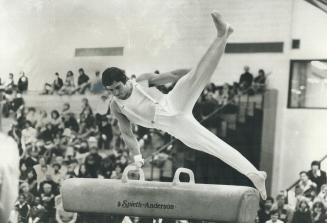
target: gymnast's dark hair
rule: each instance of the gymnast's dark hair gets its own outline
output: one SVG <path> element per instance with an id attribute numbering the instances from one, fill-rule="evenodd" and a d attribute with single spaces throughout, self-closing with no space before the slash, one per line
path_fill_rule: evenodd
<path id="1" fill-rule="evenodd" d="M 105 86 L 109 86 L 113 84 L 113 82 L 121 82 L 124 84 L 125 84 L 128 78 L 127 77 L 124 70 L 121 69 L 116 67 L 109 67 L 111 68 L 107 68 L 102 74 L 102 84 Z"/>

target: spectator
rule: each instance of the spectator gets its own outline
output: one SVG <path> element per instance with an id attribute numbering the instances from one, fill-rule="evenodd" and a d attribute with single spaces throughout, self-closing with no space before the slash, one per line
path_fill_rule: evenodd
<path id="1" fill-rule="evenodd" d="M 93 114 L 93 111 L 91 107 L 87 98 L 83 98 L 81 102 L 82 102 L 81 110 L 82 108 L 82 110 L 80 114 L 80 120 L 84 120 L 86 117 L 85 113 L 87 112 L 89 114 Z"/>
<path id="2" fill-rule="evenodd" d="M 60 89 L 59 94 L 61 95 L 65 94 L 69 95 L 73 94 L 76 87 L 75 84 L 74 75 L 72 71 L 68 71 L 66 75 L 65 81 L 63 87 Z"/>
<path id="3" fill-rule="evenodd" d="M 21 75 L 18 80 L 17 87 L 19 92 L 20 91 L 22 93 L 26 92 L 28 89 L 28 79 L 25 74 L 25 72 L 21 71 L 20 75 L 21 73 Z"/>
<path id="4" fill-rule="evenodd" d="M 88 75 L 86 74 L 85 73 L 83 68 L 81 68 L 77 71 L 79 72 L 78 82 L 78 86 L 76 90 L 74 91 L 78 91 L 80 94 L 84 94 L 87 89 L 90 89 L 91 83 L 90 85 L 89 79 L 90 79 Z"/>
<path id="5" fill-rule="evenodd" d="M 120 164 L 116 164 L 115 169 L 112 173 L 111 178 L 112 179 L 121 179 L 123 171 L 123 169 L 121 165 Z"/>
<path id="6" fill-rule="evenodd" d="M 309 178 L 312 182 L 316 184 L 317 188 L 317 192 L 319 193 L 322 185 L 327 183 L 327 181 L 326 172 L 321 170 L 320 167 L 320 162 L 318 161 L 313 161 L 311 164 L 311 169 L 307 174 Z"/>
<path id="7" fill-rule="evenodd" d="M 271 219 L 271 214 L 272 208 L 274 201 L 275 200 L 271 197 L 268 197 L 264 202 L 264 204 L 262 208 L 261 206 L 258 212 L 258 223 L 265 223 L 269 220 Z"/>
<path id="8" fill-rule="evenodd" d="M 37 183 L 37 177 L 36 173 L 34 169 L 29 169 L 29 171 L 27 173 L 27 184 L 28 182 L 30 192 L 35 196 L 38 194 Z"/>
<path id="9" fill-rule="evenodd" d="M 26 116 L 26 120 L 29 121 L 33 128 L 35 128 L 37 121 L 36 108 L 34 107 L 30 107 L 26 110 L 28 110 Z"/>
<path id="10" fill-rule="evenodd" d="M 41 198 L 38 196 L 36 196 L 32 206 L 31 207 L 29 218 L 29 223 L 46 223 L 45 217 L 46 213 L 45 207 L 43 206 L 41 202 Z"/>
<path id="11" fill-rule="evenodd" d="M 21 141 L 23 150 L 23 154 L 25 154 L 26 150 L 27 144 L 32 144 L 30 145 L 34 146 L 37 140 L 37 133 L 36 129 L 32 127 L 32 125 L 30 121 L 26 121 L 25 123 L 25 127 L 22 131 L 22 136 Z"/>
<path id="12" fill-rule="evenodd" d="M 50 122 L 50 118 L 49 120 L 47 111 L 43 110 L 41 110 L 40 109 L 39 114 L 37 117 L 35 128 L 36 128 L 38 132 L 39 132 L 45 129 L 46 124 Z"/>
<path id="13" fill-rule="evenodd" d="M 92 178 L 92 177 L 88 172 L 84 163 L 83 162 L 80 166 L 79 171 L 77 177 L 80 178 Z"/>
<path id="14" fill-rule="evenodd" d="M 99 145 L 98 145 L 100 149 L 105 148 L 105 149 L 109 149 L 110 147 L 110 142 L 112 141 L 113 137 L 113 133 L 112 128 L 109 121 L 108 117 L 104 115 L 105 116 L 100 117 L 100 122 L 98 127 L 99 131 Z"/>
<path id="15" fill-rule="evenodd" d="M 244 66 L 244 73 L 240 75 L 239 83 L 241 91 L 246 92 L 252 87 L 253 77 L 253 75 L 249 72 L 250 68 L 249 66 Z"/>
<path id="16" fill-rule="evenodd" d="M 100 172 L 102 158 L 98 153 L 97 149 L 98 143 L 96 138 L 94 137 L 90 137 L 88 140 L 89 147 L 90 149 L 90 153 L 85 159 L 85 163 L 86 171 L 90 174 L 92 178 L 97 178 Z"/>
<path id="17" fill-rule="evenodd" d="M 5 87 L 5 93 L 8 94 L 12 94 L 12 93 L 15 89 L 14 77 L 13 73 L 9 73 L 8 79 L 5 84 L 4 89 Z"/>
<path id="18" fill-rule="evenodd" d="M 58 72 L 55 73 L 55 78 L 52 83 L 53 84 L 45 83 L 43 91 L 41 94 L 49 94 L 58 93 L 60 91 L 63 86 L 63 81 L 60 77 Z"/>
<path id="19" fill-rule="evenodd" d="M 79 126 L 78 122 L 75 117 L 76 116 L 72 113 L 66 113 L 66 114 L 62 116 L 63 120 L 63 129 L 69 129 L 74 132 L 77 133 L 79 132 Z"/>
<path id="20" fill-rule="evenodd" d="M 35 165 L 34 168 L 37 177 L 37 181 L 38 185 L 42 184 L 40 183 L 46 180 L 46 175 L 52 172 L 53 171 L 50 165 L 47 164 L 46 161 L 45 157 L 40 157 L 39 160 L 39 164 Z"/>
<path id="21" fill-rule="evenodd" d="M 312 211 L 312 215 L 313 223 L 326 223 L 326 211 L 323 203 L 321 202 L 316 202 L 313 204 Z"/>
<path id="22" fill-rule="evenodd" d="M 20 187 L 20 195 L 21 193 L 24 197 L 24 198 L 28 205 L 32 205 L 32 204 L 34 201 L 34 195 L 30 192 L 29 188 L 29 184 L 26 182 L 25 182 L 21 184 Z"/>
<path id="23" fill-rule="evenodd" d="M 21 193 L 18 197 L 18 201 L 16 205 L 16 207 L 18 211 L 18 222 L 21 223 L 28 223 L 28 219 L 30 208 L 30 207 L 26 201 L 24 195 L 22 194 Z"/>
<path id="24" fill-rule="evenodd" d="M 54 201 L 55 195 L 53 191 L 52 186 L 51 184 L 45 183 L 43 186 L 43 193 L 41 193 L 41 199 L 46 211 L 45 214 L 45 218 L 46 222 L 54 222 L 53 219 L 55 219 L 55 203 Z"/>
<path id="25" fill-rule="evenodd" d="M 63 81 L 61 77 L 60 79 L 60 76 L 58 72 L 56 72 L 55 75 L 56 76 L 54 80 L 52 85 L 53 91 L 54 92 L 58 92 L 63 86 Z"/>
<path id="26" fill-rule="evenodd" d="M 326 209 L 327 209 L 327 184 L 325 184 L 321 186 L 321 189 L 315 200 L 315 201 L 319 201 L 323 203 Z"/>
<path id="27" fill-rule="evenodd" d="M 299 185 L 302 191 L 304 196 L 307 197 L 311 197 L 311 192 L 317 188 L 317 185 L 310 180 L 307 173 L 308 172 L 302 171 L 300 173 L 300 178 Z"/>
<path id="28" fill-rule="evenodd" d="M 292 223 L 312 223 L 310 208 L 308 203 L 307 200 L 304 199 L 300 201 L 296 210 L 294 214 L 293 220 Z"/>
<path id="29" fill-rule="evenodd" d="M 101 76 L 100 78 L 100 73 L 101 72 L 97 71 L 95 73 L 95 79 L 92 84 L 91 88 L 91 92 L 95 94 L 99 94 L 103 92 L 104 92 L 105 89 L 102 83 Z"/>
<path id="30" fill-rule="evenodd" d="M 278 218 L 279 214 L 278 216 L 278 211 L 276 210 L 272 210 L 271 213 L 271 219 L 265 222 L 268 223 L 282 223 L 284 222 L 279 219 Z"/>
<path id="31" fill-rule="evenodd" d="M 265 71 L 263 69 L 259 69 L 258 74 L 259 75 L 255 77 L 253 83 L 253 88 L 255 92 L 263 92 L 265 90 L 266 84 L 266 78 Z"/>
<path id="32" fill-rule="evenodd" d="M 116 162 L 116 157 L 112 154 L 108 156 L 102 160 L 101 167 L 101 175 L 106 179 L 110 179 L 115 168 Z"/>
<path id="33" fill-rule="evenodd" d="M 272 209 L 277 211 L 278 217 L 278 219 L 285 223 L 291 223 L 292 221 L 293 210 L 287 205 L 286 204 L 286 199 L 284 195 L 285 194 L 278 194 L 276 197 L 276 203 L 273 207 Z"/>
<path id="34" fill-rule="evenodd" d="M 51 166 L 53 167 L 53 172 L 52 179 L 58 186 L 61 182 L 61 181 L 63 178 L 65 174 L 65 171 L 62 169 L 60 164 L 59 163 L 55 163 Z"/>

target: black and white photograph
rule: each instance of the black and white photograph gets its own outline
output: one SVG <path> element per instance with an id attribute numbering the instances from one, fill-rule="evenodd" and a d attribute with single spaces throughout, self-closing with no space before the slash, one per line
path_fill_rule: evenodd
<path id="1" fill-rule="evenodd" d="M 326 145 L 327 123 L 327 0 L 94 0 L 62 0 L 0 0 L 0 223 L 269 223 L 327 223 L 327 149 Z"/>

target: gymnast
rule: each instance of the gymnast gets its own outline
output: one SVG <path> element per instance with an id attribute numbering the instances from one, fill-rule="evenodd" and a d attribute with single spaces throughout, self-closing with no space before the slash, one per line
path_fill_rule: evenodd
<path id="1" fill-rule="evenodd" d="M 221 15 L 217 12 L 210 13 L 217 31 L 217 35 L 208 49 L 195 68 L 191 70 L 183 69 L 176 70 L 158 75 L 149 73 L 143 74 L 137 77 L 136 81 L 128 79 L 124 70 L 114 67 L 107 68 L 102 75 L 102 82 L 105 87 L 113 96 L 110 106 L 112 113 L 118 121 L 124 142 L 132 152 L 134 159 L 134 164 L 139 167 L 143 167 L 144 161 L 140 152 L 140 147 L 138 142 L 132 131 L 132 123 L 148 128 L 154 128 L 162 130 L 170 134 L 178 139 L 191 148 L 208 153 L 220 159 L 249 178 L 260 193 L 262 198 L 266 200 L 266 190 L 265 186 L 266 172 L 258 170 L 244 157 L 236 150 L 205 128 L 193 117 L 192 112 L 193 107 L 204 88 L 211 78 L 224 51 L 228 37 L 233 32 L 233 28 L 223 20 Z M 163 94 L 155 88 L 150 86 L 158 86 L 177 81 L 175 87 L 167 94 Z M 146 82 L 149 86 L 143 86 L 142 83 Z"/>

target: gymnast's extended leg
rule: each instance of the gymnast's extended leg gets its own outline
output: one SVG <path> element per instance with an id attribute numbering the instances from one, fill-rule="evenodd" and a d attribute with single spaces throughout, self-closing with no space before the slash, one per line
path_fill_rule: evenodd
<path id="1" fill-rule="evenodd" d="M 190 147 L 210 154 L 222 160 L 249 178 L 260 192 L 263 199 L 267 198 L 266 197 L 265 181 L 266 175 L 264 172 L 259 171 L 243 156 L 236 150 L 220 139 L 196 121 L 192 115 L 192 109 L 197 99 L 205 86 L 209 81 L 215 70 L 222 55 L 223 55 L 226 44 L 227 38 L 233 30 L 222 19 L 220 15 L 215 11 L 212 15 L 218 34 L 214 41 L 200 61 L 196 68 L 179 80 L 174 88 L 168 95 L 168 104 L 170 108 L 180 114 L 179 118 L 171 123 L 171 128 L 170 133 Z M 191 135 L 189 131 L 184 130 L 189 130 L 193 133 Z"/>
<path id="2" fill-rule="evenodd" d="M 176 111 L 182 112 L 191 113 L 195 103 L 203 90 L 210 80 L 224 52 L 228 37 L 233 31 L 233 30 L 228 24 L 223 21 L 221 17 L 217 12 L 212 12 L 212 17 L 218 33 L 216 37 L 204 55 L 201 59 L 197 66 L 179 80 L 173 89 L 169 92 L 168 97 L 168 101 L 170 108 Z"/>

